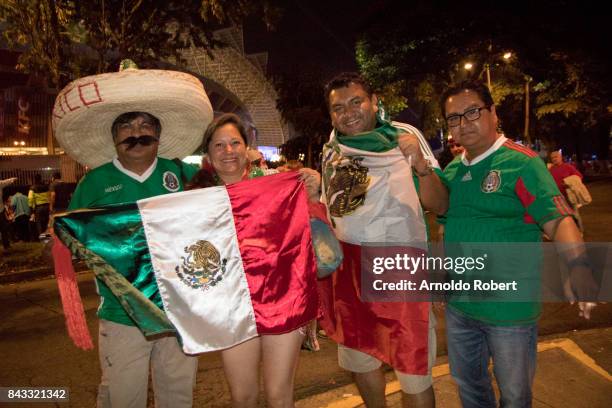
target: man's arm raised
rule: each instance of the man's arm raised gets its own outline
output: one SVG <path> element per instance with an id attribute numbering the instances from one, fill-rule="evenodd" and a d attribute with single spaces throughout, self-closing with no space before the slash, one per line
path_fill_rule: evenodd
<path id="1" fill-rule="evenodd" d="M 398 138 L 398 144 L 401 151 L 412 166 L 415 173 L 419 180 L 419 194 L 422 205 L 427 209 L 439 215 L 445 214 L 448 208 L 448 191 L 432 167 L 430 162 L 424 156 L 419 145 L 419 140 L 414 134 L 408 133 L 402 133 Z"/>

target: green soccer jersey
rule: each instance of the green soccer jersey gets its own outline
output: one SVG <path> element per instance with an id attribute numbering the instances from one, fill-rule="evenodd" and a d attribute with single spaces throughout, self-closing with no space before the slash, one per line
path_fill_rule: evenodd
<path id="1" fill-rule="evenodd" d="M 183 180 L 190 180 L 198 170 L 196 166 L 176 162 L 158 157 L 155 167 L 146 172 L 141 176 L 137 178 L 133 175 L 128 175 L 116 159 L 112 162 L 91 170 L 79 183 L 69 204 L 69 210 L 99 207 L 111 204 L 128 203 L 133 203 L 139 200 L 159 195 L 182 191 L 184 187 Z M 127 325 L 135 325 L 110 290 L 101 280 L 97 279 L 98 290 L 102 299 L 98 312 L 98 316 L 103 319 Z M 163 310 L 161 298 L 153 273 L 151 269 L 138 269 L 138 273 L 126 277 L 136 288 Z M 128 247 L 125 251 L 118 249 L 118 256 L 125 256 L 125 252 L 130 252 Z"/>
<path id="2" fill-rule="evenodd" d="M 445 168 L 443 180 L 449 190 L 449 209 L 443 221 L 445 225 L 444 240 L 448 247 L 457 248 L 457 243 L 488 243 L 495 242 L 518 243 L 541 242 L 541 226 L 551 220 L 571 214 L 571 210 L 565 202 L 545 165 L 536 153 L 501 136 L 490 149 L 468 164 L 459 156 Z M 532 285 L 539 290 L 540 250 L 534 245 L 524 245 L 527 252 L 514 253 L 511 245 L 505 247 L 489 245 L 484 247 L 494 253 L 495 257 L 489 257 L 488 267 L 478 276 L 497 281 L 507 281 L 512 278 L 517 279 L 519 286 Z M 535 322 L 540 314 L 540 302 L 460 301 L 461 295 L 456 294 L 449 299 L 450 306 L 469 317 L 491 324 L 504 325 L 526 324 Z M 453 280 L 462 277 L 454 273 Z M 467 246 L 472 250 L 476 248 L 474 244 Z M 471 253 L 474 257 L 483 253 Z M 513 293 L 505 293 L 506 297 Z"/>

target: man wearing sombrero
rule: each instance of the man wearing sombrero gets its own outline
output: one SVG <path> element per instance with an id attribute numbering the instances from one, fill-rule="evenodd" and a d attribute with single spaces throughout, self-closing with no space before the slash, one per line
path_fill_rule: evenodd
<path id="1" fill-rule="evenodd" d="M 196 150 L 213 115 L 210 103 L 201 83 L 197 78 L 181 72 L 154 70 L 138 70 L 128 64 L 122 71 L 81 78 L 71 83 L 58 94 L 53 111 L 53 125 L 56 137 L 66 152 L 78 161 L 92 169 L 80 182 L 70 202 L 69 210 L 99 207 L 122 203 L 131 203 L 144 198 L 180 191 L 198 169 L 171 159 L 184 157 Z M 151 367 L 156 407 L 191 407 L 198 358 L 184 354 L 175 336 L 163 335 L 151 339 L 144 336 L 130 313 L 105 282 L 97 277 L 96 281 L 101 300 L 98 310 L 99 324 L 99 352 L 102 375 L 97 402 L 99 407 L 145 407 L 147 403 L 148 375 Z M 162 310 L 162 302 L 152 269 L 136 266 L 126 275 L 128 289 L 145 297 Z M 106 248 L 106 260 L 119 270 L 137 248 L 137 242 L 128 247 Z M 100 241 L 95 244 L 101 248 L 107 243 Z"/>

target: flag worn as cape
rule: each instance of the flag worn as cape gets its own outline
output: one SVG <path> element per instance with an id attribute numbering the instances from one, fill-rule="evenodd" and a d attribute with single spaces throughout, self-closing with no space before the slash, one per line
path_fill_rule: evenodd
<path id="1" fill-rule="evenodd" d="M 170 194 L 139 201 L 137 207 L 129 207 L 138 223 L 128 222 L 123 233 L 117 231 L 115 208 L 69 214 L 60 220 L 61 239 L 71 248 L 86 250 L 87 241 L 105 239 L 104 249 L 122 245 L 119 239 L 144 232 L 146 249 L 133 264 L 141 266 L 147 263 L 153 268 L 165 310 L 165 314 L 140 292 L 130 290 L 127 272 L 117 270 L 107 265 L 94 267 L 97 276 L 101 276 L 145 335 L 176 328 L 181 338 L 184 351 L 190 354 L 224 349 L 259 335 L 286 333 L 302 326 L 317 316 L 316 263 L 312 246 L 306 191 L 295 172 L 254 179 L 230 185 Z M 100 215 L 104 217 L 107 225 L 115 229 L 112 234 L 103 231 Z M 84 230 L 75 238 L 67 233 Z M 75 223 L 79 220 L 78 228 L 64 228 Z M 120 206 L 121 211 L 126 211 L 126 206 Z M 87 214 L 96 218 L 94 223 Z M 112 257 L 112 251 L 105 256 Z"/>
<path id="2" fill-rule="evenodd" d="M 397 132 L 410 132 L 417 136 L 425 156 L 437 168 L 437 163 L 421 133 L 411 126 L 395 122 L 385 124 L 372 133 L 344 137 L 351 146 L 342 143 L 334 130 L 323 151 L 323 197 L 335 234 L 342 245 L 344 260 L 339 269 L 329 278 L 319 281 L 322 310 L 321 326 L 334 341 L 371 355 L 404 373 L 424 375 L 427 371 L 429 312 L 430 304 L 422 302 L 365 302 L 361 300 L 362 286 L 361 277 L 362 253 L 366 245 L 401 246 L 423 250 L 427 240 L 426 226 L 410 165 L 397 146 Z"/>

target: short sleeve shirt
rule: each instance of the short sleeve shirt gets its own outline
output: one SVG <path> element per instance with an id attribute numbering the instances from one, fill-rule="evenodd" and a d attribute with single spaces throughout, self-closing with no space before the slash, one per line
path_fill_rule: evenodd
<path id="1" fill-rule="evenodd" d="M 565 201 L 544 163 L 534 151 L 501 137 L 489 150 L 470 163 L 458 156 L 445 168 L 443 181 L 449 189 L 449 209 L 444 219 L 445 226 L 444 237 L 445 243 L 540 242 L 542 233 L 541 228 L 548 221 L 571 214 L 572 210 Z M 460 302 L 454 303 L 451 299 L 450 306 L 471 317 L 491 323 L 503 325 L 534 322 L 539 314 L 539 302 Z M 516 264 L 497 265 L 492 269 L 490 278 L 504 276 L 537 274 L 540 266 L 537 256 L 532 259 L 516 259 Z"/>
<path id="2" fill-rule="evenodd" d="M 155 167 L 145 180 L 138 180 L 119 169 L 115 163 L 111 162 L 94 169 L 87 173 L 77 186 L 69 205 L 69 210 L 98 207 L 111 204 L 128 203 L 133 203 L 139 200 L 159 195 L 182 191 L 184 187 L 184 180 L 189 181 L 198 170 L 196 166 L 176 162 L 158 157 Z M 97 284 L 99 293 L 102 298 L 102 302 L 98 310 L 98 316 L 103 319 L 127 325 L 133 326 L 134 324 L 111 291 L 99 278 Z M 158 306 L 163 309 L 161 298 L 154 276 L 138 276 L 137 280 L 131 282 L 134 286 Z"/>

